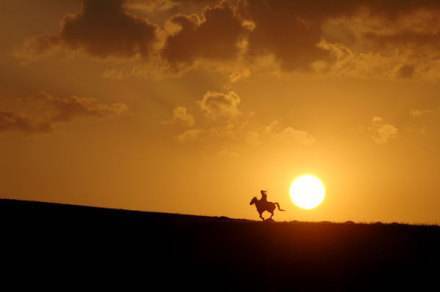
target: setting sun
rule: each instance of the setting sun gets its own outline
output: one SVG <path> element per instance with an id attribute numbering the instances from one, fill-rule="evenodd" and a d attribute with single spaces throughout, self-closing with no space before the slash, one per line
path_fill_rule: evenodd
<path id="1" fill-rule="evenodd" d="M 312 175 L 302 175 L 304 176 L 297 177 L 292 183 L 290 187 L 290 196 L 293 203 L 297 206 L 304 209 L 312 209 L 316 207 L 321 204 L 324 199 L 325 195 L 325 188 L 323 184 L 320 179 Z"/>

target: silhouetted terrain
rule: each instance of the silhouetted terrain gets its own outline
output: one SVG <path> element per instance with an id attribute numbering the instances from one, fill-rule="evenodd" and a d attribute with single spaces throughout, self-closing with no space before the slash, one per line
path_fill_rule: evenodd
<path id="1" fill-rule="evenodd" d="M 435 226 L 417 226 L 393 224 L 313 223 L 267 223 L 218 217 L 205 217 L 144 212 L 136 212 L 55 204 L 5 200 L 0 200 L 2 256 L 1 261 L 4 279 L 13 274 L 18 275 L 21 280 L 14 282 L 18 285 L 30 281 L 30 277 L 37 277 L 41 281 L 63 280 L 63 289 L 67 284 L 87 288 L 85 280 L 91 280 L 101 285 L 127 288 L 133 284 L 145 291 L 167 290 L 175 286 L 181 291 L 201 290 L 240 291 L 246 290 L 291 291 L 396 291 L 407 289 L 419 291 L 440 289 L 439 266 L 440 228 Z"/>

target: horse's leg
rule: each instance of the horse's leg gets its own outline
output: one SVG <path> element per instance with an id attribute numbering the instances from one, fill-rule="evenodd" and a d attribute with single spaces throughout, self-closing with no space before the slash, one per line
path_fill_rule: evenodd
<path id="1" fill-rule="evenodd" d="M 264 217 L 262 216 L 262 212 L 259 212 L 259 216 L 264 222 Z"/>
<path id="2" fill-rule="evenodd" d="M 269 219 L 273 219 L 272 218 L 274 215 L 274 211 L 273 210 L 269 213 L 271 213 L 271 215 Z"/>

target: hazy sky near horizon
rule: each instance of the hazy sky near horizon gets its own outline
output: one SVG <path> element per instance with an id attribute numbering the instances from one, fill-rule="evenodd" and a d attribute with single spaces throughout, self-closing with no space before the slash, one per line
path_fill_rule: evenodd
<path id="1" fill-rule="evenodd" d="M 393 221 L 416 223 L 440 223 L 440 20 L 440 2 L 436 0 L 361 1 L 293 0 L 82 0 L 0 0 L 0 164 L 0 195 L 5 197 L 156 211 L 253 218 L 257 215 L 248 202 L 263 189 L 269 190 L 269 200 L 278 201 L 287 212 L 275 214 L 278 220 Z M 300 210 L 290 202 L 288 191 L 292 179 L 305 172 L 321 177 L 327 188 L 327 197 L 322 205 L 311 211 Z"/>

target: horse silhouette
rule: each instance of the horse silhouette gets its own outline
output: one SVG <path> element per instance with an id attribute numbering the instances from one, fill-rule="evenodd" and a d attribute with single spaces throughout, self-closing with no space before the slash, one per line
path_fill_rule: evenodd
<path id="1" fill-rule="evenodd" d="M 256 204 L 255 205 L 257 210 L 259 214 L 259 216 L 263 221 L 268 220 L 272 220 L 273 215 L 274 217 L 274 212 L 277 206 L 279 211 L 286 211 L 282 209 L 281 210 L 279 203 L 277 202 L 270 202 L 266 200 L 266 196 L 264 196 L 259 200 L 255 197 L 251 200 L 250 205 Z M 264 219 L 263 215 L 264 211 L 268 211 L 271 215 L 268 219 Z"/>

